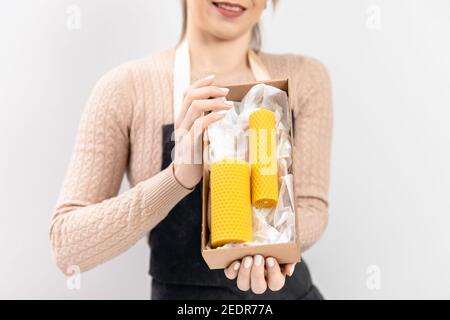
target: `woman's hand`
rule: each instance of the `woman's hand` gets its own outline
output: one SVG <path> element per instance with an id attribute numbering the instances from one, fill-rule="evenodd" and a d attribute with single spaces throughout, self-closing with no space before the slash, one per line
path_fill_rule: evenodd
<path id="1" fill-rule="evenodd" d="M 234 105 L 224 99 L 230 90 L 224 88 L 220 88 L 212 85 L 214 81 L 214 76 L 210 76 L 199 80 L 192 84 L 185 92 L 181 110 L 179 115 L 175 122 L 175 143 L 174 172 L 175 176 L 180 183 L 187 188 L 192 188 L 201 180 L 202 174 L 202 136 L 204 129 L 213 123 L 221 119 L 225 116 L 216 112 L 222 110 L 230 110 Z M 214 111 L 206 115 L 203 114 L 209 111 Z"/>
<path id="2" fill-rule="evenodd" d="M 229 267 L 224 270 L 226 277 L 231 280 L 235 279 L 237 276 L 237 287 L 243 291 L 247 291 L 251 288 L 255 294 L 263 294 L 268 288 L 273 291 L 278 291 L 284 287 L 286 275 L 291 276 L 293 275 L 295 264 L 285 264 L 280 266 L 275 258 L 269 257 L 265 259 L 260 255 L 243 257 L 242 261 L 234 261 Z"/>

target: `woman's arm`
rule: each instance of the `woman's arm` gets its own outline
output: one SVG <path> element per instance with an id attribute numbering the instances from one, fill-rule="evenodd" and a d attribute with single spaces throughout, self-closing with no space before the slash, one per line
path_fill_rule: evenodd
<path id="1" fill-rule="evenodd" d="M 81 271 L 85 271 L 116 256 L 133 245 L 161 221 L 174 206 L 192 190 L 183 187 L 175 178 L 172 164 L 166 169 L 117 197 L 127 164 L 129 145 L 129 131 L 132 117 L 133 99 L 133 84 L 128 69 L 124 66 L 115 69 L 102 78 L 96 86 L 88 102 L 81 120 L 73 155 L 60 197 L 54 212 L 49 232 L 55 261 L 62 272 L 67 273 L 70 266 L 77 266 Z"/>
<path id="2" fill-rule="evenodd" d="M 316 60 L 303 57 L 298 82 L 302 92 L 295 110 L 295 155 L 294 159 L 296 168 L 295 182 L 296 198 L 296 206 L 301 216 L 301 239 L 303 252 L 309 248 L 318 241 L 326 228 L 328 221 L 328 196 L 332 125 L 332 103 L 330 79 L 324 66 Z"/>

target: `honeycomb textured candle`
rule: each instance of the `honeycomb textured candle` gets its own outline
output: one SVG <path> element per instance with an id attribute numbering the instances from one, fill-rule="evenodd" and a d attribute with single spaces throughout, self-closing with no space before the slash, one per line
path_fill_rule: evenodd
<path id="1" fill-rule="evenodd" d="M 211 243 L 212 247 L 222 246 L 228 243 L 239 243 L 252 241 L 252 219 L 250 197 L 250 175 L 248 162 L 236 160 L 223 160 L 212 163 L 211 168 L 211 183 L 210 187 L 211 195 Z"/>
<path id="2" fill-rule="evenodd" d="M 261 108 L 251 114 L 249 118 L 250 138 L 250 145 L 252 201 L 253 205 L 258 208 L 270 208 L 276 205 L 278 198 L 278 179 L 277 156 L 275 121 L 275 115 L 272 111 Z"/>

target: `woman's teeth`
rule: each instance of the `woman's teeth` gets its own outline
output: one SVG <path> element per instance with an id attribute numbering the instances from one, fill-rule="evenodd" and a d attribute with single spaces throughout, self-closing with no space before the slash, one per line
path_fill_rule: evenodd
<path id="1" fill-rule="evenodd" d="M 240 12 L 244 10 L 242 7 L 230 5 L 222 3 L 215 3 L 217 7 L 227 10 L 235 12 Z"/>

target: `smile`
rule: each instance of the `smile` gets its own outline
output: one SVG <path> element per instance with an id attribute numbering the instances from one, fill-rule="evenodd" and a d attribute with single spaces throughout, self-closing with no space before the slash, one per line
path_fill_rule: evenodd
<path id="1" fill-rule="evenodd" d="M 245 12 L 246 8 L 239 4 L 228 2 L 222 2 L 214 1 L 213 3 L 214 5 L 218 10 L 221 14 L 227 17 L 237 17 L 241 15 Z"/>

